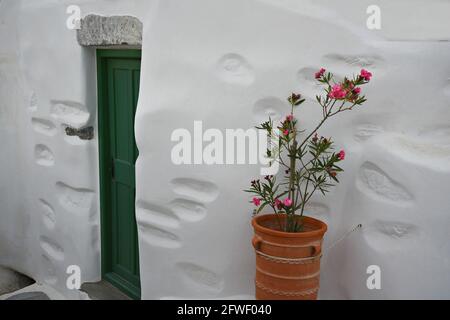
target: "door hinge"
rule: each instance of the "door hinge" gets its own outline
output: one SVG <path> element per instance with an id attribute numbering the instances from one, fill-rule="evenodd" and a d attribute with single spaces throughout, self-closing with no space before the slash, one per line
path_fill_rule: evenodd
<path id="1" fill-rule="evenodd" d="M 68 127 L 65 128 L 65 131 L 66 135 L 71 136 L 77 136 L 82 140 L 92 140 L 94 136 L 94 129 L 92 126 L 76 129 L 78 128 L 73 128 L 68 126 Z"/>

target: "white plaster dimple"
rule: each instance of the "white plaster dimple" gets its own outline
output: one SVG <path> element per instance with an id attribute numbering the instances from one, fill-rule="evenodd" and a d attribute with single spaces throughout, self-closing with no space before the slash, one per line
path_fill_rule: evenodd
<path id="1" fill-rule="evenodd" d="M 409 138 L 405 136 L 397 136 L 395 140 L 397 141 L 398 146 L 403 148 L 414 153 L 416 153 L 432 158 L 446 157 L 450 157 L 450 148 L 449 148 L 438 143 L 431 143 L 428 141 L 424 141 L 416 140 Z"/>
<path id="2" fill-rule="evenodd" d="M 202 289 L 216 293 L 222 292 L 224 285 L 224 281 L 222 277 L 213 271 L 199 265 L 193 263 L 187 262 L 180 262 L 176 264 L 176 266 L 180 273 L 189 283 L 197 286 Z"/>
<path id="3" fill-rule="evenodd" d="M 267 121 L 269 117 L 273 120 L 276 121 L 280 120 L 284 114 L 287 114 L 289 109 L 287 104 L 280 99 L 275 97 L 266 97 L 258 100 L 254 105 L 253 109 L 253 113 L 255 120 L 259 123 L 264 122 L 262 121 Z"/>
<path id="4" fill-rule="evenodd" d="M 147 243 L 153 246 L 160 247 L 168 248 L 172 249 L 181 247 L 182 243 L 178 236 L 170 232 L 146 223 L 140 222 L 138 225 L 140 231 L 140 235 L 144 240 Z"/>
<path id="5" fill-rule="evenodd" d="M 56 224 L 56 217 L 55 212 L 52 206 L 46 201 L 42 199 L 39 200 L 39 201 L 43 211 L 43 215 L 42 217 L 44 225 L 49 229 L 54 229 Z"/>
<path id="6" fill-rule="evenodd" d="M 66 123 L 76 128 L 79 128 L 87 124 L 90 115 L 86 107 L 82 104 L 77 102 L 71 101 L 56 100 L 52 100 L 51 111 L 50 111 L 52 116 L 59 121 Z"/>
<path id="7" fill-rule="evenodd" d="M 330 65 L 330 70 L 333 67 L 342 67 L 342 69 L 346 69 L 346 67 L 354 67 L 358 69 L 362 68 L 366 68 L 372 71 L 382 69 L 384 65 L 384 59 L 378 55 L 364 54 L 357 55 L 349 54 L 341 54 L 331 53 L 333 54 L 328 54 L 323 57 L 325 64 Z"/>
<path id="8" fill-rule="evenodd" d="M 173 213 L 171 209 L 155 204 L 139 200 L 136 205 L 137 209 L 136 217 L 138 224 L 153 224 L 171 228 L 180 228 L 180 223 L 179 218 Z"/>
<path id="9" fill-rule="evenodd" d="M 441 141 L 438 140 L 437 133 L 430 132 L 428 137 L 418 135 L 416 136 L 409 136 L 401 134 L 392 134 L 386 137 L 385 138 L 383 144 L 388 145 L 392 152 L 402 159 L 403 161 L 424 167 L 434 171 L 446 172 L 450 172 L 450 147 L 445 142 L 446 137 L 440 137 Z M 429 138 L 435 134 L 435 139 Z"/>
<path id="10" fill-rule="evenodd" d="M 394 204 L 409 204 L 413 199 L 413 197 L 409 191 L 399 183 L 390 178 L 387 174 L 376 165 L 370 162 L 365 162 L 360 168 L 359 173 L 359 177 L 357 181 L 357 185 L 362 191 L 375 197 L 381 200 L 392 202 Z"/>
<path id="11" fill-rule="evenodd" d="M 436 125 L 432 127 L 421 130 L 419 134 L 419 137 L 430 142 L 431 143 L 445 147 L 450 147 L 450 125 L 446 124 L 442 124 L 444 125 Z"/>
<path id="12" fill-rule="evenodd" d="M 417 239 L 419 235 L 419 228 L 413 224 L 396 221 L 385 221 L 377 220 L 364 231 L 364 236 L 369 246 L 378 251 L 383 252 L 399 249 L 405 246 L 405 242 L 411 243 L 412 239 Z"/>
<path id="13" fill-rule="evenodd" d="M 176 215 L 182 219 L 190 222 L 194 222 L 199 221 L 205 218 L 207 213 L 206 207 L 202 204 L 197 202 L 185 199 L 174 199 L 170 204 L 171 208 Z"/>
<path id="14" fill-rule="evenodd" d="M 226 82 L 234 84 L 242 85 L 246 86 L 252 84 L 254 80 L 254 76 L 252 68 L 245 58 L 237 54 L 233 53 L 225 54 L 217 63 L 217 73 L 219 78 Z"/>
<path id="15" fill-rule="evenodd" d="M 42 144 L 39 144 L 35 146 L 35 157 L 36 163 L 42 166 L 53 166 L 55 162 L 54 156 L 52 151 L 46 146 Z"/>
<path id="16" fill-rule="evenodd" d="M 40 257 L 42 257 L 42 263 L 44 274 L 44 281 L 49 284 L 53 285 L 56 284 L 57 280 L 56 273 L 56 269 L 53 263 L 50 258 L 44 254 Z"/>
<path id="17" fill-rule="evenodd" d="M 84 188 L 75 188 L 67 185 L 59 181 L 56 185 L 59 201 L 62 207 L 69 211 L 74 213 L 78 213 L 85 212 L 90 209 L 93 201 L 94 193 L 92 190 Z"/>
<path id="18" fill-rule="evenodd" d="M 32 125 L 35 131 L 38 133 L 49 136 L 53 136 L 57 133 L 56 127 L 52 122 L 46 119 L 38 118 L 32 118 Z"/>
<path id="19" fill-rule="evenodd" d="M 44 236 L 40 236 L 40 244 L 42 248 L 48 256 L 55 260 L 61 261 L 64 260 L 64 251 L 62 247 L 53 240 L 48 237 Z"/>
<path id="20" fill-rule="evenodd" d="M 384 129 L 380 126 L 375 124 L 369 123 L 366 123 L 357 125 L 356 124 L 354 136 L 356 140 L 361 142 L 369 139 L 374 136 L 375 136 L 384 132 Z"/>
<path id="21" fill-rule="evenodd" d="M 191 178 L 176 178 L 171 181 L 172 188 L 175 193 L 189 198 L 195 200 L 202 202 L 212 202 L 218 197 L 219 193 L 218 187 L 214 183 L 202 180 L 195 179 Z"/>

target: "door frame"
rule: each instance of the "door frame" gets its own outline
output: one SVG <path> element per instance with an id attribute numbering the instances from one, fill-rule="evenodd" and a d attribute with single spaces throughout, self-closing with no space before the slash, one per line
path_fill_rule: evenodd
<path id="1" fill-rule="evenodd" d="M 109 178 L 112 173 L 112 169 L 111 160 L 109 156 L 109 129 L 107 105 L 108 99 L 108 86 L 106 74 L 107 70 L 107 58 L 137 59 L 141 59 L 141 49 L 96 49 L 97 69 L 97 73 L 98 135 L 99 161 L 100 211 L 101 254 L 101 277 L 109 282 L 111 282 L 123 292 L 133 299 L 140 299 L 140 289 L 132 288 L 118 278 L 117 279 L 109 277 L 105 277 L 106 272 L 111 263 L 111 258 L 110 253 L 112 244 L 108 242 L 109 236 L 106 230 L 110 230 L 110 220 L 106 216 L 110 209 L 110 198 L 109 200 L 110 189 Z"/>

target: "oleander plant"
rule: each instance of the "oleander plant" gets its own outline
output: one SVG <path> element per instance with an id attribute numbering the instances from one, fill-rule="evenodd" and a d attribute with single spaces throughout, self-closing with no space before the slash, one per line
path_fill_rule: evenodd
<path id="1" fill-rule="evenodd" d="M 266 131 L 269 143 L 267 150 L 267 155 L 271 161 L 278 161 L 283 171 L 283 175 L 279 177 L 272 175 L 251 181 L 251 187 L 245 191 L 254 195 L 251 201 L 255 207 L 254 214 L 258 214 L 268 207 L 276 214 L 286 214 L 286 219 L 278 219 L 280 231 L 293 233 L 303 231 L 302 219 L 306 206 L 316 192 L 320 192 L 325 195 L 331 188 L 339 182 L 338 177 L 343 170 L 339 165 L 345 158 L 345 150 L 335 151 L 333 138 L 320 136 L 318 132 L 322 125 L 331 118 L 343 112 L 352 110 L 363 105 L 366 100 L 361 88 L 371 80 L 372 73 L 364 69 L 357 75 L 350 78 L 346 77 L 341 81 L 336 81 L 334 74 L 322 68 L 315 75 L 315 79 L 322 85 L 322 92 L 315 97 L 322 111 L 321 119 L 315 128 L 309 132 L 300 129 L 300 122 L 294 115 L 294 110 L 306 101 L 301 94 L 293 93 L 288 97 L 291 109 L 289 114 L 277 125 L 270 119 L 256 128 Z"/>

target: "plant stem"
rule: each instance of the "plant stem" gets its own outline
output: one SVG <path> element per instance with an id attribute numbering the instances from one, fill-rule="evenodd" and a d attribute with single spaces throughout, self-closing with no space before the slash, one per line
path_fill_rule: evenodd
<path id="1" fill-rule="evenodd" d="M 292 201 L 294 198 L 294 193 L 295 189 L 294 186 L 296 171 L 296 161 L 295 154 L 296 156 L 297 145 L 296 136 L 294 136 L 294 140 L 293 145 L 291 149 L 290 162 L 290 170 L 289 197 Z M 290 213 L 295 214 L 295 209 Z"/>
<path id="2" fill-rule="evenodd" d="M 329 113 L 326 114 L 326 115 L 316 127 L 304 140 L 301 144 L 300 147 L 301 148 L 315 133 L 323 124 L 328 117 L 329 117 Z"/>

